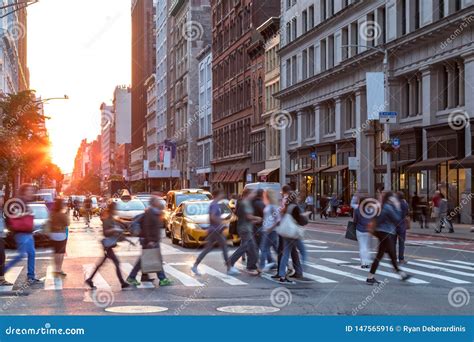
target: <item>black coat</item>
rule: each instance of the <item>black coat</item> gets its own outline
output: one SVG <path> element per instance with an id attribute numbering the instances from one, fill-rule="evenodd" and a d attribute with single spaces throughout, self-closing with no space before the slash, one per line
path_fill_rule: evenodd
<path id="1" fill-rule="evenodd" d="M 148 209 L 145 213 L 143 219 L 142 230 L 140 235 L 144 239 L 143 243 L 148 244 L 150 241 L 155 243 L 160 242 L 160 236 L 161 230 L 164 226 L 162 218 L 160 214 L 154 213 L 152 209 Z"/>

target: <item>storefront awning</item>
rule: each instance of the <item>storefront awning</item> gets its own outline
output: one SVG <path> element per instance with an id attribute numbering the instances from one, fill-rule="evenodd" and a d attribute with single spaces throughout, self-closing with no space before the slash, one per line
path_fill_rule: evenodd
<path id="1" fill-rule="evenodd" d="M 224 172 L 217 172 L 213 175 L 212 180 L 215 183 L 223 182 L 222 181 L 225 177 L 226 179 L 227 173 L 227 171 L 222 171 Z"/>
<path id="2" fill-rule="evenodd" d="M 311 170 L 311 168 L 307 168 L 305 169 L 301 169 L 296 171 L 292 171 L 287 173 L 287 176 L 295 176 L 306 172 L 310 170 Z"/>
<path id="3" fill-rule="evenodd" d="M 473 155 L 466 157 L 461 160 L 453 160 L 450 164 L 450 168 L 453 169 L 461 169 L 474 168 L 474 155 Z"/>
<path id="4" fill-rule="evenodd" d="M 244 169 L 237 169 L 239 170 L 234 170 L 231 174 L 226 180 L 226 182 L 231 183 L 233 183 L 243 181 L 243 177 L 246 170 Z"/>
<path id="5" fill-rule="evenodd" d="M 265 169 L 257 173 L 258 177 L 265 177 L 278 170 L 279 170 L 279 167 L 275 168 L 271 168 Z"/>
<path id="6" fill-rule="evenodd" d="M 310 176 L 311 176 L 315 174 L 319 173 L 326 170 L 330 168 L 330 166 L 322 166 L 324 167 L 320 167 L 314 168 L 316 169 L 311 168 L 303 173 L 303 175 Z"/>
<path id="7" fill-rule="evenodd" d="M 424 170 L 430 170 L 435 169 L 437 168 L 439 164 L 455 159 L 451 157 L 446 157 L 444 158 L 436 158 L 424 160 L 414 164 L 410 165 L 407 169 L 408 172 L 416 172 Z"/>
<path id="8" fill-rule="evenodd" d="M 335 173 L 339 172 L 348 168 L 348 165 L 339 165 L 332 167 L 322 172 L 325 173 Z"/>
<path id="9" fill-rule="evenodd" d="M 414 163 L 417 160 L 402 160 L 404 161 L 400 161 L 394 162 L 396 161 L 391 162 L 391 170 L 394 171 L 397 169 L 403 168 L 409 165 Z M 386 165 L 378 165 L 374 167 L 374 172 L 377 173 L 386 173 L 387 169 Z"/>

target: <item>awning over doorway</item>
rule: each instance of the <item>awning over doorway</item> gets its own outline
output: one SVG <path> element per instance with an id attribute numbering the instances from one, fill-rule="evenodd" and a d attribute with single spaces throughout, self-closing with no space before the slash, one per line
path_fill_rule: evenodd
<path id="1" fill-rule="evenodd" d="M 339 165 L 332 167 L 322 172 L 324 173 L 335 173 L 339 172 L 348 168 L 348 165 Z"/>
<path id="2" fill-rule="evenodd" d="M 453 169 L 459 169 L 474 168 L 474 155 L 473 155 L 466 157 L 461 160 L 453 160 L 450 164 L 450 168 Z"/>
<path id="3" fill-rule="evenodd" d="M 424 170 L 429 170 L 436 169 L 438 166 L 440 164 L 451 160 L 455 158 L 452 157 L 446 157 L 442 158 L 436 158 L 424 160 L 413 164 L 408 167 L 407 170 L 409 172 L 416 172 Z"/>
<path id="4" fill-rule="evenodd" d="M 295 176 L 306 172 L 312 169 L 310 168 L 305 168 L 307 169 L 302 169 L 295 171 L 294 171 L 287 173 L 287 176 Z"/>
<path id="5" fill-rule="evenodd" d="M 280 167 L 275 167 L 277 168 L 271 168 L 265 169 L 257 173 L 258 177 L 266 177 L 272 173 L 280 169 L 278 168 Z"/>
<path id="6" fill-rule="evenodd" d="M 233 183 L 238 182 L 243 180 L 243 176 L 246 170 L 244 169 L 239 169 L 235 170 L 232 170 L 228 171 L 226 177 L 220 182 L 227 183 Z"/>
<path id="7" fill-rule="evenodd" d="M 227 175 L 227 171 L 222 171 L 224 172 L 216 172 L 213 176 L 212 180 L 214 183 L 218 183 L 223 181 L 223 179 L 225 179 Z"/>
<path id="8" fill-rule="evenodd" d="M 391 170 L 394 171 L 397 169 L 402 168 L 414 163 L 417 160 L 404 160 L 402 161 L 396 161 L 398 162 L 392 161 L 391 164 Z M 386 173 L 387 169 L 386 165 L 378 165 L 374 167 L 374 172 L 377 173 Z"/>
<path id="9" fill-rule="evenodd" d="M 324 167 L 311 168 L 303 173 L 303 175 L 307 176 L 311 176 L 318 173 L 322 172 L 330 168 L 330 166 L 322 166 Z"/>

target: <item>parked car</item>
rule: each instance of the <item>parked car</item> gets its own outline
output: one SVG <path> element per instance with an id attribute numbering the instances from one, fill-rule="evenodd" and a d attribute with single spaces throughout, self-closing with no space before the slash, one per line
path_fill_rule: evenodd
<path id="1" fill-rule="evenodd" d="M 278 197 L 279 201 L 281 198 L 281 187 L 280 183 L 272 182 L 259 182 L 255 183 L 249 183 L 245 185 L 244 189 L 256 190 L 260 189 L 264 190 L 268 190 L 269 189 L 274 191 Z"/>
<path id="2" fill-rule="evenodd" d="M 114 198 L 110 200 L 116 203 L 116 215 L 119 220 L 124 223 L 125 228 L 128 229 L 129 224 L 133 221 L 135 217 L 144 213 L 146 209 L 144 204 L 139 199 L 128 196 L 123 196 L 120 198 Z"/>
<path id="3" fill-rule="evenodd" d="M 35 242 L 35 246 L 39 247 L 43 247 L 49 245 L 49 239 L 47 234 L 44 229 L 47 222 L 49 218 L 49 211 L 47 207 L 44 203 L 34 202 L 28 204 L 28 208 L 32 211 L 34 218 L 34 223 L 33 234 Z M 7 226 L 7 232 L 5 240 L 6 248 L 15 249 L 16 245 L 14 238 L 14 232 L 10 231 Z"/>
<path id="4" fill-rule="evenodd" d="M 172 220 L 172 216 L 176 209 L 182 202 L 190 200 L 199 200 L 203 201 L 212 199 L 212 196 L 210 192 L 200 189 L 184 189 L 180 190 L 172 190 L 167 193 L 166 200 L 166 209 L 164 213 L 165 229 L 166 234 L 169 238 L 171 235 L 169 224 Z"/>
<path id="5" fill-rule="evenodd" d="M 34 196 L 34 201 L 37 202 L 43 202 L 49 210 L 51 210 L 54 204 L 54 198 L 52 194 L 50 193 L 36 193 Z"/>
<path id="6" fill-rule="evenodd" d="M 170 231 L 172 243 L 177 244 L 179 243 L 182 247 L 199 246 L 203 245 L 208 234 L 207 230 L 210 226 L 209 213 L 210 200 L 190 200 L 180 203 L 175 212 L 170 223 Z M 232 220 L 236 219 L 235 215 L 224 201 L 220 202 L 222 214 L 223 223 L 225 227 L 223 232 L 234 244 L 238 244 L 239 240 L 237 236 L 231 236 L 229 233 L 229 226 Z"/>

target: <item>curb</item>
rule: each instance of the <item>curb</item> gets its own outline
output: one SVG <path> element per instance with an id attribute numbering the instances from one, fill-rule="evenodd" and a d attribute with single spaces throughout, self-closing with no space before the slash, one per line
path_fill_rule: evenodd
<path id="1" fill-rule="evenodd" d="M 474 233 L 471 238 L 467 237 L 461 237 L 444 235 L 436 234 L 437 233 L 430 234 L 426 234 L 422 232 L 420 233 L 414 232 L 408 229 L 407 234 L 412 235 L 425 236 L 436 237 L 440 237 L 459 240 L 474 242 Z M 309 221 L 310 224 L 324 224 L 332 226 L 336 226 L 345 227 L 345 225 L 343 224 L 331 222 L 330 222 Z M 473 230 L 470 230 L 471 233 L 473 233 Z"/>

